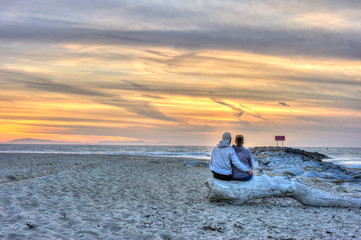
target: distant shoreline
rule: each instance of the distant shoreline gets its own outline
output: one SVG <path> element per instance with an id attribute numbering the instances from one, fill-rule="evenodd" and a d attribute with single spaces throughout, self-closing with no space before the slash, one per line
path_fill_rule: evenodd
<path id="1" fill-rule="evenodd" d="M 90 155 L 96 155 L 133 156 L 150 156 L 162 158 L 168 157 L 196 159 L 206 161 L 210 159 L 210 155 L 214 146 L 165 146 L 143 145 L 51 145 L 29 144 L 4 144 L 0 146 L 0 154 L 12 154 L 16 153 L 29 154 L 57 154 Z M 361 169 L 361 148 L 323 148 L 313 147 L 311 148 L 291 148 L 294 149 L 298 149 L 310 152 L 317 152 L 328 156 L 332 159 L 324 160 L 325 161 L 329 161 L 349 169 Z M 249 149 L 258 148 L 264 148 L 266 147 L 253 147 Z M 267 148 L 275 148 L 271 146 Z M 284 148 L 290 148 L 285 146 Z"/>

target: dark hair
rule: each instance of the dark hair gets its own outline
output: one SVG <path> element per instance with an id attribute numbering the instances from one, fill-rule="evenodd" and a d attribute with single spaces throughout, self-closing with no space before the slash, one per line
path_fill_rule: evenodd
<path id="1" fill-rule="evenodd" d="M 244 143 L 244 139 L 243 135 L 237 135 L 235 138 L 235 142 L 237 146 L 242 146 Z"/>

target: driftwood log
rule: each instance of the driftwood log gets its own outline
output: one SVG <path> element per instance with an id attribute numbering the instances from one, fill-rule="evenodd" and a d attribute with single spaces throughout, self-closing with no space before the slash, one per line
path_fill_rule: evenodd
<path id="1" fill-rule="evenodd" d="M 305 205 L 321 207 L 350 207 L 361 208 L 361 198 L 345 197 L 331 194 L 312 187 L 306 184 L 301 181 L 285 177 L 271 177 L 264 175 L 256 176 L 251 180 L 246 182 L 232 181 L 224 181 L 212 178 L 208 179 L 205 184 L 206 186 L 206 197 L 211 201 L 227 200 L 237 204 L 243 204 L 253 199 L 272 197 L 290 197 L 295 199 Z"/>

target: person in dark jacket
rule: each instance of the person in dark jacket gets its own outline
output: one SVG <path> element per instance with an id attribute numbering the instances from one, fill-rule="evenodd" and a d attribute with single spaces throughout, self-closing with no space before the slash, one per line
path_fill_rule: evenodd
<path id="1" fill-rule="evenodd" d="M 250 150 L 244 147 L 243 146 L 244 142 L 244 138 L 243 135 L 238 135 L 235 137 L 235 141 L 236 145 L 231 146 L 235 151 L 237 156 L 241 163 L 242 163 L 248 167 L 249 169 L 253 169 L 254 164 L 253 161 L 252 155 Z M 245 181 L 252 179 L 253 175 L 246 172 L 242 171 L 232 164 L 232 180 Z"/>

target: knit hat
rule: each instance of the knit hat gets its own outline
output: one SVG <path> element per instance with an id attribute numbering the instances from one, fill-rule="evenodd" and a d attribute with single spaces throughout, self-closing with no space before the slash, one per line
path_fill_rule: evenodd
<path id="1" fill-rule="evenodd" d="M 231 138 L 231 134 L 229 132 L 225 132 L 224 134 L 223 132 L 222 139 L 223 140 L 230 140 Z"/>

